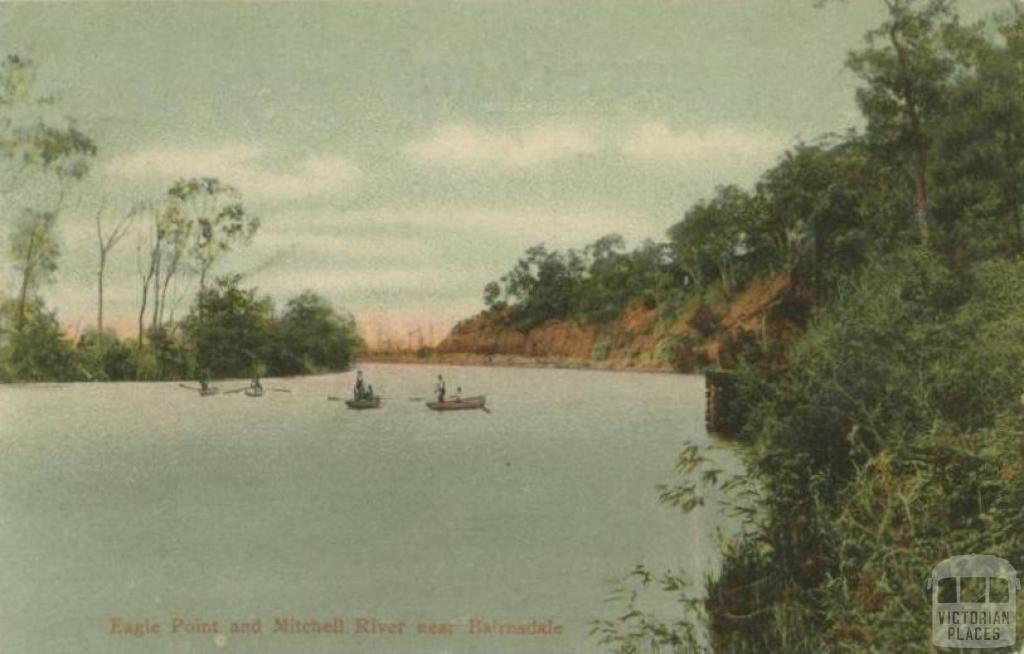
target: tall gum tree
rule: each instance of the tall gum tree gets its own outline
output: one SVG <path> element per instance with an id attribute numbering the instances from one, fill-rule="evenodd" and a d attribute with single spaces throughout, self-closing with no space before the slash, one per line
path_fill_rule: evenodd
<path id="1" fill-rule="evenodd" d="M 887 12 L 887 20 L 866 35 L 867 47 L 849 54 L 846 65 L 865 83 L 857 92 L 857 101 L 867 121 L 868 140 L 887 155 L 901 158 L 907 165 L 913 189 L 911 213 L 920 241 L 928 243 L 930 224 L 928 177 L 934 126 L 943 113 L 950 85 L 958 67 L 957 51 L 953 45 L 962 30 L 952 0 L 881 0 Z"/>
<path id="2" fill-rule="evenodd" d="M 58 247 L 56 233 L 56 221 L 69 184 L 88 174 L 90 159 L 96 155 L 96 146 L 90 138 L 76 128 L 70 120 L 56 118 L 53 114 L 54 98 L 37 94 L 36 69 L 31 60 L 10 53 L 0 61 L 0 200 L 0 218 L 9 212 L 19 217 L 12 224 L 8 247 L 14 267 L 20 278 L 16 323 L 19 332 L 24 328 L 27 305 L 41 285 L 51 279 L 57 268 Z M 16 191 L 32 182 L 28 198 L 36 207 L 12 201 Z M 46 183 L 54 181 L 57 186 L 54 190 Z"/>
<path id="3" fill-rule="evenodd" d="M 168 195 L 174 205 L 178 207 L 183 217 L 192 227 L 188 255 L 198 272 L 200 291 L 205 289 L 209 272 L 220 258 L 238 246 L 249 244 L 259 227 L 259 219 L 246 211 L 241 201 L 241 194 L 236 188 L 213 177 L 198 177 L 178 180 L 169 188 Z"/>
<path id="4" fill-rule="evenodd" d="M 14 267 L 20 278 L 16 318 L 16 329 L 19 333 L 25 328 L 27 308 L 31 299 L 42 285 L 51 281 L 57 269 L 57 261 L 60 251 L 55 232 L 56 214 L 52 212 L 42 212 L 28 208 L 16 223 L 9 242 L 9 252 L 14 263 Z"/>

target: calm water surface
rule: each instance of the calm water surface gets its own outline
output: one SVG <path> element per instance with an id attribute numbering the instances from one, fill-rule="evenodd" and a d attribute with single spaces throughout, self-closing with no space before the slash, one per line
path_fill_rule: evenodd
<path id="1" fill-rule="evenodd" d="M 429 396 L 439 367 L 367 364 L 364 375 L 386 399 L 383 410 L 355 412 L 325 397 L 349 394 L 354 374 L 265 381 L 265 386 L 291 389 L 254 400 L 241 394 L 200 398 L 170 382 L 12 386 L 0 388 L 0 652 L 22 654 L 190 652 L 585 652 L 601 650 L 589 634 L 590 620 L 610 615 L 608 580 L 643 562 L 656 570 L 681 569 L 698 579 L 714 562 L 713 532 L 727 522 L 713 503 L 691 517 L 657 504 L 655 484 L 675 481 L 674 457 L 687 442 L 710 443 L 703 424 L 703 383 L 700 377 L 549 370 L 445 368 L 450 388 L 488 394 L 491 414 L 478 411 L 438 414 L 409 399 Z M 565 627 L 562 636 L 473 636 L 465 633 L 472 618 L 505 622 L 552 621 Z M 327 620 L 344 618 L 346 634 L 286 635 L 272 633 L 274 617 Z M 162 634 L 139 637 L 110 635 L 109 618 L 161 622 Z M 173 618 L 218 622 L 220 634 L 168 634 Z M 353 634 L 356 617 L 407 625 L 403 634 Z M 420 622 L 452 622 L 455 635 L 417 635 Z M 261 620 L 261 636 L 227 634 L 230 623 Z"/>

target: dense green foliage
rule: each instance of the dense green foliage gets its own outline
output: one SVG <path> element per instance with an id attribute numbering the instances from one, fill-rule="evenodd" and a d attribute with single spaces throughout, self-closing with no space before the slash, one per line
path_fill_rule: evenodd
<path id="1" fill-rule="evenodd" d="M 290 300 L 280 315 L 275 312 L 273 302 L 253 288 L 241 288 L 239 275 L 218 278 L 213 285 L 199 292 L 189 314 L 181 323 L 149 329 L 141 348 L 134 340 L 122 340 L 110 332 L 85 331 L 74 344 L 64 335 L 54 315 L 38 300 L 29 306 L 24 328 L 17 329 L 17 302 L 7 301 L 0 311 L 0 381 L 73 381 L 144 380 L 243 377 L 254 375 L 292 375 L 344 370 L 364 347 L 352 317 L 333 308 L 324 298 L 308 291 Z"/>
<path id="2" fill-rule="evenodd" d="M 282 374 L 303 374 L 316 371 L 346 369 L 354 356 L 362 349 L 363 345 L 351 316 L 337 312 L 325 299 L 311 292 L 307 291 L 287 302 L 283 315 L 275 324 L 273 342 L 278 346 L 272 349 L 269 359 L 272 368 Z"/>
<path id="3" fill-rule="evenodd" d="M 706 644 L 723 653 L 930 652 L 931 598 L 924 583 L 933 565 L 955 554 L 985 553 L 1024 563 L 1024 258 L 1021 218 L 1024 207 L 1024 9 L 986 26 L 962 27 L 949 0 L 887 0 L 888 19 L 847 62 L 863 83 L 856 97 L 867 121 L 866 131 L 827 145 L 800 146 L 787 155 L 749 192 L 730 187 L 691 209 L 671 233 L 675 263 L 701 288 L 713 280 L 732 289 L 753 277 L 782 270 L 814 311 L 806 333 L 787 350 L 785 368 L 763 366 L 755 352 L 735 368 L 750 477 L 723 480 L 706 452 L 687 447 L 678 462 L 683 481 L 662 491 L 661 501 L 692 511 L 712 492 L 740 517 L 741 530 L 722 542 L 722 570 L 707 581 L 653 575 L 640 565 L 618 590 L 626 610 L 594 627 L 602 642 L 617 652 L 691 652 Z M 657 587 L 679 597 L 679 612 L 670 618 L 648 614 L 637 598 Z"/>
<path id="4" fill-rule="evenodd" d="M 820 312 L 810 333 L 791 350 L 789 371 L 768 383 L 761 373 L 748 369 L 744 386 L 751 409 L 744 432 L 755 446 L 750 462 L 759 484 L 760 512 L 753 529 L 726 549 L 724 575 L 709 585 L 708 615 L 717 651 L 863 652 L 882 642 L 888 651 L 927 652 L 931 600 L 923 586 L 932 565 L 955 553 L 991 553 L 1015 562 L 1024 559 L 1020 503 L 1024 498 L 1024 414 L 1018 398 L 1024 389 L 1024 262 L 981 262 L 967 274 L 953 273 L 931 252 L 913 252 L 873 264 L 845 288 L 842 297 Z"/>
<path id="5" fill-rule="evenodd" d="M 648 241 L 630 252 L 626 252 L 625 242 L 620 235 L 611 234 L 601 238 L 589 245 L 581 252 L 571 249 L 566 252 L 550 251 L 542 244 L 529 248 L 513 269 L 498 282 L 489 282 L 484 291 L 485 304 L 492 310 L 509 308 L 512 324 L 525 331 L 550 319 L 577 318 L 590 321 L 606 321 L 615 318 L 636 298 L 645 297 L 655 304 L 659 290 L 680 286 L 681 279 L 672 270 L 667 245 Z"/>

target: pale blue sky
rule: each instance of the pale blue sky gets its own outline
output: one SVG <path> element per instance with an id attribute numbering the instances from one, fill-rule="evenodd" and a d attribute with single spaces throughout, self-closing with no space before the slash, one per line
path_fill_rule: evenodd
<path id="1" fill-rule="evenodd" d="M 396 336 L 430 321 L 439 337 L 454 320 L 479 310 L 482 286 L 508 269 L 522 250 L 535 243 L 579 247 L 613 230 L 635 243 L 644 237 L 661 238 L 689 205 L 723 183 L 749 184 L 792 143 L 860 125 L 852 94 L 857 82 L 843 67 L 845 55 L 882 16 L 881 1 L 857 0 L 816 9 L 811 0 L 682 0 L 641 2 L 397 2 L 313 4 L 0 4 L 0 45 L 37 61 L 43 87 L 60 91 L 61 108 L 95 137 L 101 149 L 92 175 L 62 219 L 65 251 L 59 278 L 46 294 L 71 327 L 91 325 L 95 314 L 92 212 L 102 196 L 111 204 L 156 196 L 178 176 L 215 175 L 243 190 L 247 206 L 262 217 L 264 227 L 250 248 L 224 262 L 222 270 L 248 271 L 250 280 L 279 300 L 310 287 L 353 311 L 372 333 L 385 321 Z M 120 247 L 110 268 L 107 313 L 129 325 L 138 297 L 133 236 Z M 970 20 L 1006 8 L 1005 0 L 962 1 L 963 15 Z"/>

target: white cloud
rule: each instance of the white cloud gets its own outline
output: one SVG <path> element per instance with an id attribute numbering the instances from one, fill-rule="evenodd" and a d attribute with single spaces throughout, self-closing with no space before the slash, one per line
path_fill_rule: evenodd
<path id="1" fill-rule="evenodd" d="M 422 138 L 408 143 L 404 149 L 406 156 L 417 163 L 447 167 L 478 168 L 493 167 L 519 169 L 536 167 L 558 161 L 614 150 L 634 161 L 685 166 L 731 166 L 768 165 L 789 143 L 789 139 L 769 130 L 729 126 L 674 129 L 664 122 L 651 121 L 597 131 L 591 126 L 568 123 L 552 125 L 541 125 L 519 129 L 485 129 L 471 124 L 450 124 L 437 127 Z"/>
<path id="2" fill-rule="evenodd" d="M 772 131 L 725 126 L 674 130 L 663 122 L 646 122 L 629 129 L 621 143 L 621 152 L 629 158 L 644 162 L 681 165 L 686 166 L 762 165 L 771 163 L 789 144 L 788 139 Z"/>
<path id="3" fill-rule="evenodd" d="M 181 177 L 214 176 L 239 188 L 246 197 L 270 200 L 290 199 L 331 194 L 350 190 L 361 177 L 361 171 L 355 163 L 343 157 L 331 155 L 309 156 L 284 169 L 268 168 L 263 148 L 249 144 L 230 144 L 211 148 L 158 147 L 116 157 L 105 166 L 108 175 L 134 180 L 173 180 Z"/>
<path id="4" fill-rule="evenodd" d="M 600 142 L 585 127 L 570 124 L 552 125 L 539 125 L 516 130 L 489 130 L 466 124 L 450 124 L 436 128 L 424 138 L 409 143 L 404 150 L 407 157 L 419 163 L 455 167 L 496 166 L 510 168 L 527 168 L 594 153 L 600 149 Z"/>

